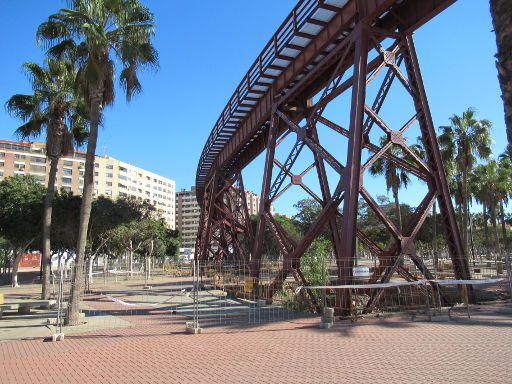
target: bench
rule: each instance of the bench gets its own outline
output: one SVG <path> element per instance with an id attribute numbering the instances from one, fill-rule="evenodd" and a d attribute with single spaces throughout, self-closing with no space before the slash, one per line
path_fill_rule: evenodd
<path id="1" fill-rule="evenodd" d="M 0 305 L 0 319 L 1 319 L 4 311 L 13 310 L 17 310 L 19 314 L 25 315 L 26 314 L 30 314 L 31 308 L 42 307 L 49 307 L 55 305 L 56 301 L 54 300 L 37 300 L 27 301 L 22 300 L 18 301 L 13 301 Z"/>

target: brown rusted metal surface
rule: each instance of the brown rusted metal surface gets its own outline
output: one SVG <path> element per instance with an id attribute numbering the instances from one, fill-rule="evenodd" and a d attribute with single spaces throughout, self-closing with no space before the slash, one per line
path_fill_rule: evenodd
<path id="1" fill-rule="evenodd" d="M 395 275 L 410 281 L 417 278 L 402 266 L 403 259 L 409 257 L 424 277 L 430 279 L 434 275 L 416 254 L 414 242 L 435 201 L 439 202 L 447 242 L 457 278 L 469 279 L 469 269 L 458 229 L 412 37 L 413 31 L 451 4 L 454 0 L 304 0 L 299 2 L 257 59 L 231 99 L 209 138 L 198 165 L 197 184 L 202 213 L 195 256 L 202 260 L 236 260 L 247 265 L 254 281 L 258 283 L 265 230 L 269 229 L 281 250 L 283 261 L 280 269 L 265 291 L 270 298 L 289 275 L 308 285 L 300 268 L 300 258 L 322 231 L 328 231 L 337 265 L 338 284 L 353 284 L 356 238 L 379 259 L 379 264 L 370 281 L 386 283 Z M 427 191 L 422 201 L 400 226 L 390 219 L 364 186 L 364 174 L 378 160 L 385 160 L 423 181 Z M 295 185 L 320 204 L 322 211 L 302 239 L 293 239 L 272 215 L 271 204 Z M 247 210 L 241 173 L 245 166 L 264 150 L 266 154 L 261 191 L 261 201 L 254 233 Z M 414 108 L 414 114 L 400 127 L 390 126 L 380 113 L 392 84 L 403 87 Z M 376 243 L 358 224 L 358 209 L 361 198 L 391 236 L 386 247 Z M 331 153 L 322 144 L 316 131 L 319 123 L 348 140 L 346 155 Z M 339 112 L 350 116 L 348 129 L 322 114 L 329 103 L 349 91 L 350 108 Z M 425 156 L 410 148 L 405 136 L 414 125 L 418 125 Z M 297 159 L 305 150 L 312 153 L 314 162 L 300 173 L 291 171 Z M 350 290 L 337 291 L 336 305 L 340 313 L 349 310 L 352 302 Z M 297 138 L 288 155 L 281 162 L 276 155 L 276 148 L 291 137 Z M 315 167 L 320 189 L 320 197 L 304 180 L 304 176 Z M 372 310 L 383 292 L 375 290 L 366 309 Z M 382 134 L 386 142 L 372 143 L 369 134 L 375 130 Z M 366 89 L 371 86 L 379 87 L 374 100 L 367 100 Z M 336 180 L 328 180 L 326 169 L 327 164 L 336 173 Z M 371 154 L 366 160 L 362 156 L 363 149 Z"/>

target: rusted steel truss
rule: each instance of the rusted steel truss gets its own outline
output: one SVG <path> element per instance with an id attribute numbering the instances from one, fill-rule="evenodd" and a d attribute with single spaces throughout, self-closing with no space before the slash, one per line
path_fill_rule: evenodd
<path id="1" fill-rule="evenodd" d="M 202 261 L 214 261 L 225 260 L 236 261 L 247 267 L 250 259 L 250 250 L 253 244 L 253 234 L 242 176 L 239 171 L 228 178 L 216 177 L 206 186 L 204 197 L 204 208 L 201 214 L 198 239 L 196 243 L 196 254 Z"/>
<path id="2" fill-rule="evenodd" d="M 431 279 L 433 274 L 416 254 L 414 242 L 435 201 L 439 204 L 445 234 L 457 279 L 470 279 L 469 269 L 456 221 L 412 36 L 412 29 L 397 22 L 391 23 L 392 27 L 372 18 L 368 11 L 368 2 L 357 2 L 357 16 L 352 29 L 337 47 L 316 66 L 321 72 L 314 75 L 321 80 L 304 85 L 309 80 L 306 76 L 284 92 L 276 93 L 272 99 L 272 114 L 266 126 L 266 154 L 261 193 L 261 202 L 254 234 L 247 213 L 235 201 L 238 194 L 244 195 L 240 169 L 226 177 L 217 171 L 204 188 L 201 228 L 198 238 L 196 255 L 203 260 L 233 259 L 246 261 L 254 278 L 258 280 L 265 229 L 269 228 L 280 247 L 283 258 L 282 266 L 268 288 L 269 296 L 280 288 L 289 274 L 307 286 L 300 268 L 300 259 L 315 239 L 325 230 L 329 233 L 337 265 L 338 285 L 353 285 L 356 239 L 379 258 L 379 267 L 375 269 L 369 283 L 388 282 L 395 274 L 410 282 L 418 278 L 403 267 L 403 258 L 409 258 L 425 278 Z M 374 199 L 364 186 L 364 174 L 377 161 L 382 159 L 422 180 L 427 187 L 426 195 L 400 228 Z M 321 205 L 322 211 L 302 239 L 294 240 L 271 214 L 271 205 L 289 189 L 297 185 Z M 393 84 L 403 87 L 414 106 L 414 113 L 406 123 L 399 127 L 391 127 L 379 113 Z M 390 243 L 385 247 L 380 246 L 358 226 L 359 199 L 363 200 L 390 234 Z M 350 114 L 349 126 L 345 127 L 324 115 L 325 108 L 337 98 L 350 91 L 350 110 L 338 112 Z M 319 123 L 348 140 L 346 154 L 329 152 L 321 143 L 317 130 Z M 407 142 L 405 134 L 415 125 L 419 127 L 423 155 L 412 149 Z M 352 301 L 350 289 L 338 289 L 336 299 L 336 306 L 340 312 L 349 311 Z M 314 162 L 299 173 L 293 173 L 292 168 L 303 151 L 312 152 Z M 276 158 L 276 148 L 291 135 L 297 139 L 283 162 Z M 315 169 L 320 188 L 320 196 L 304 180 L 304 176 Z M 383 290 L 373 290 L 366 311 L 370 311 L 377 305 Z M 365 90 L 380 80 L 375 99 L 369 101 Z M 383 143 L 372 143 L 369 136 L 374 129 L 386 137 Z M 327 177 L 326 165 L 337 175 L 334 180 Z M 366 160 L 362 157 L 363 149 L 371 154 Z"/>

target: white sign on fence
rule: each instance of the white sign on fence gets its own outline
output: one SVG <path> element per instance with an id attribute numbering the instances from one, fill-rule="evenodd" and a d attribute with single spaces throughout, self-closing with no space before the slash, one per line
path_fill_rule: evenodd
<path id="1" fill-rule="evenodd" d="M 370 271 L 369 267 L 365 266 L 356 266 L 358 267 L 353 267 L 353 276 L 356 277 L 369 277 L 370 275 Z"/>

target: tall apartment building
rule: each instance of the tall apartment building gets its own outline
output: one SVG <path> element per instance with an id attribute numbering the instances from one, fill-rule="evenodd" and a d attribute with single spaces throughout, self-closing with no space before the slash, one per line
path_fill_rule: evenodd
<path id="1" fill-rule="evenodd" d="M 146 200 L 153 204 L 157 210 L 159 217 L 164 218 L 171 228 L 175 230 L 175 181 L 107 156 L 96 156 L 95 160 L 94 183 L 94 197 L 105 196 L 115 199 L 119 197 L 132 197 L 142 200 Z M 39 142 L 15 142 L 0 140 L 0 179 L 18 174 L 31 174 L 39 181 L 46 185 L 49 171 L 49 163 L 46 158 L 45 151 L 45 143 Z M 56 183 L 56 188 L 71 191 L 79 196 L 83 193 L 85 153 L 81 151 L 76 151 L 73 155 L 59 159 Z"/>
<path id="2" fill-rule="evenodd" d="M 196 198 L 196 191 L 195 187 L 191 187 L 191 190 L 188 191 L 184 189 L 176 193 L 176 224 L 177 228 L 180 233 L 182 241 L 182 248 L 193 252 L 195 245 L 199 224 L 200 216 L 200 207 Z"/>
<path id="3" fill-rule="evenodd" d="M 176 225 L 181 235 L 183 252 L 189 253 L 194 251 L 197 233 L 198 232 L 200 216 L 200 207 L 197 201 L 195 188 L 194 186 L 189 190 L 182 189 L 180 192 L 176 192 Z M 246 191 L 246 198 L 249 214 L 250 215 L 255 215 L 258 213 L 260 202 L 260 196 L 251 191 Z M 271 211 L 273 214 L 273 207 L 271 207 Z"/>

